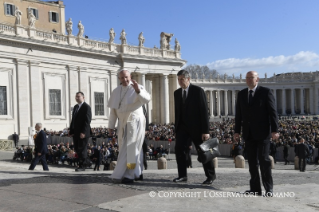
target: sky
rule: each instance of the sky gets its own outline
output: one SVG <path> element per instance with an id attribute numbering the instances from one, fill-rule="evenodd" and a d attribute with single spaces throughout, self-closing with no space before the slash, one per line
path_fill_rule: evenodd
<path id="1" fill-rule="evenodd" d="M 174 47 L 175 37 L 180 41 L 182 57 L 189 64 L 207 65 L 210 69 L 215 69 L 220 73 L 234 74 L 238 76 L 240 73 L 244 74 L 250 70 L 255 70 L 261 75 L 266 74 L 270 75 L 290 72 L 314 72 L 319 69 L 319 0 L 159 0 L 63 0 L 66 7 L 66 19 L 73 18 L 73 34 L 78 34 L 77 23 L 81 20 L 85 28 L 84 34 L 93 39 L 104 41 L 109 41 L 109 28 L 114 28 L 116 35 L 115 42 L 120 43 L 119 37 L 122 29 L 126 31 L 128 44 L 138 45 L 138 36 L 141 31 L 145 38 L 144 46 L 149 47 L 160 46 L 160 32 L 174 33 L 170 46 Z"/>

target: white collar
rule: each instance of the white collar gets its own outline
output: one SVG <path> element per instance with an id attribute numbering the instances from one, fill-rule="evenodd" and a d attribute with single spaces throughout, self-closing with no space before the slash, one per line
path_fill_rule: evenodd
<path id="1" fill-rule="evenodd" d="M 79 108 L 80 107 L 83 105 L 84 101 L 83 102 L 78 104 Z"/>
<path id="2" fill-rule="evenodd" d="M 121 87 L 124 89 L 127 89 L 128 88 L 133 84 L 131 80 L 128 86 L 123 86 L 121 83 Z"/>
<path id="3" fill-rule="evenodd" d="M 184 90 L 187 92 L 188 92 L 190 85 L 190 83 L 186 89 L 181 88 Z"/>
<path id="4" fill-rule="evenodd" d="M 252 90 L 253 92 L 254 93 L 255 93 L 256 89 L 258 85 L 258 84 L 252 89 L 248 88 L 248 91 Z"/>

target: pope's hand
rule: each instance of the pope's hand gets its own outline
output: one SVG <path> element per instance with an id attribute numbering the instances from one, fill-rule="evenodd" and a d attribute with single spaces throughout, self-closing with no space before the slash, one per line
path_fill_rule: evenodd
<path id="1" fill-rule="evenodd" d="M 136 92 L 139 93 L 140 93 L 139 86 L 138 88 L 138 83 L 134 80 L 132 80 L 133 85 L 132 85 Z"/>

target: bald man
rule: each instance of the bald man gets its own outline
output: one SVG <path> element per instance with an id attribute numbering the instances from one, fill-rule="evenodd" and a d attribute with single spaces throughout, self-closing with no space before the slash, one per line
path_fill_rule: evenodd
<path id="1" fill-rule="evenodd" d="M 248 87 L 242 90 L 238 93 L 236 106 L 234 142 L 239 141 L 239 137 L 242 129 L 242 136 L 245 142 L 245 147 L 248 158 L 249 170 L 251 176 L 250 183 L 250 190 L 245 192 L 260 195 L 262 194 L 258 165 L 260 165 L 260 169 L 262 182 L 265 189 L 265 196 L 271 197 L 273 193 L 273 182 L 271 170 L 271 162 L 269 158 L 270 142 L 271 137 L 274 141 L 279 138 L 278 129 L 278 119 L 274 95 L 270 89 L 262 86 L 258 85 L 259 79 L 258 73 L 254 71 L 249 71 L 246 75 L 246 83 Z"/>

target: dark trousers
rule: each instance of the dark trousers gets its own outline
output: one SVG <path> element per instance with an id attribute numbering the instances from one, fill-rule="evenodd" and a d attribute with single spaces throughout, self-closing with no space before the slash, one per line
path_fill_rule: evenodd
<path id="1" fill-rule="evenodd" d="M 78 159 L 79 167 L 87 168 L 85 166 L 85 165 L 87 158 L 87 147 L 89 139 L 90 138 L 85 138 L 83 139 L 74 137 L 73 139 L 74 143 L 74 148 L 76 152 L 78 155 Z"/>
<path id="2" fill-rule="evenodd" d="M 263 140 L 265 141 L 261 141 L 250 139 L 249 141 L 247 138 L 246 145 L 246 150 L 249 166 L 249 171 L 251 176 L 250 183 L 250 190 L 253 192 L 261 192 L 261 188 L 259 172 L 258 167 L 260 164 L 260 169 L 262 182 L 264 187 L 267 192 L 269 191 L 273 191 L 273 182 L 271 168 L 271 162 L 269 158 L 270 143 L 269 139 Z"/>
<path id="3" fill-rule="evenodd" d="M 274 161 L 275 164 L 276 162 L 276 152 L 272 152 L 271 155 L 273 157 Z"/>
<path id="4" fill-rule="evenodd" d="M 18 145 L 18 141 L 15 140 L 14 143 L 15 143 L 15 147 L 19 146 Z"/>
<path id="5" fill-rule="evenodd" d="M 285 164 L 288 164 L 289 162 L 288 157 L 288 153 L 286 156 L 284 153 L 284 158 Z"/>
<path id="6" fill-rule="evenodd" d="M 192 140 L 196 148 L 196 150 L 199 149 L 199 145 L 203 142 L 201 139 L 201 135 L 196 138 L 192 138 L 190 134 L 188 134 L 188 132 L 184 130 L 180 130 L 176 133 L 176 137 L 175 152 L 178 170 L 178 176 L 179 178 L 183 177 L 187 177 L 187 168 L 189 164 L 188 157 L 189 159 L 189 151 L 190 151 L 189 147 L 191 144 Z M 215 173 L 215 169 L 213 163 L 213 161 L 211 161 L 203 165 L 204 170 L 207 178 L 211 179 L 214 177 Z"/>
<path id="7" fill-rule="evenodd" d="M 95 163 L 94 171 L 95 170 L 97 169 L 98 171 L 100 168 L 100 160 L 96 160 Z"/>
<path id="8" fill-rule="evenodd" d="M 147 161 L 147 157 L 146 152 L 143 152 L 143 161 L 144 169 L 147 170 L 148 166 Z"/>
<path id="9" fill-rule="evenodd" d="M 43 170 L 49 170 L 47 164 L 46 160 L 46 156 L 47 155 L 43 154 L 40 156 L 37 155 L 37 152 L 36 155 L 34 159 L 33 159 L 29 168 L 29 170 L 33 170 L 35 168 L 39 161 L 41 161 L 43 168 Z"/>
<path id="10" fill-rule="evenodd" d="M 299 160 L 299 170 L 301 171 L 305 171 L 306 169 L 306 157 L 300 157 Z"/>
<path id="11" fill-rule="evenodd" d="M 189 149 L 188 158 L 187 159 L 188 163 L 187 167 L 192 167 L 192 162 L 191 153 L 191 149 Z"/>

